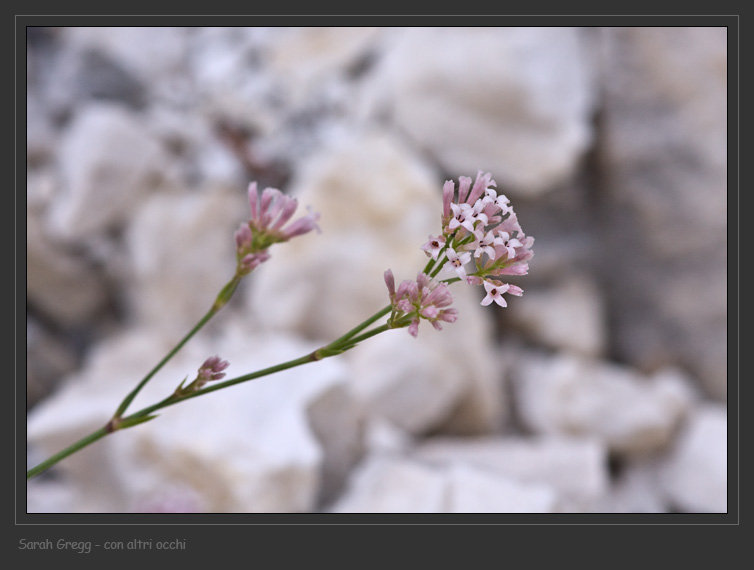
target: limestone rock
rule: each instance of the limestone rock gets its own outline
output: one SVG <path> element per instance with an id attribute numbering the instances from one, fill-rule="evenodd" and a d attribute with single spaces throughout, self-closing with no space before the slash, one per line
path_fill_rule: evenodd
<path id="1" fill-rule="evenodd" d="M 628 462 L 621 470 L 606 496 L 599 506 L 599 512 L 618 513 L 665 513 L 672 512 L 671 504 L 661 484 L 658 466 L 658 457 L 651 457 Z"/>
<path id="2" fill-rule="evenodd" d="M 727 412 L 724 405 L 707 403 L 692 410 L 671 451 L 662 461 L 661 470 L 662 487 L 674 505 L 684 512 L 711 512 L 724 513 L 728 511 L 727 483 L 728 465 Z"/>
<path id="3" fill-rule="evenodd" d="M 454 464 L 449 467 L 447 475 L 448 483 L 445 512 L 456 513 L 539 513 L 558 512 L 558 504 L 557 495 L 552 488 L 539 484 L 531 484 L 523 483 L 519 480 L 509 479 L 493 473 L 466 465 Z"/>
<path id="4" fill-rule="evenodd" d="M 417 445 L 410 455 L 418 461 L 436 466 L 465 465 L 523 485 L 539 485 L 551 490 L 557 499 L 558 510 L 572 510 L 580 512 L 590 512 L 608 490 L 607 449 L 594 438 L 486 436 L 467 438 L 432 437 Z"/>
<path id="5" fill-rule="evenodd" d="M 367 458 L 355 471 L 347 491 L 332 508 L 330 512 L 343 513 L 467 513 L 554 512 L 556 508 L 555 494 L 551 489 L 540 485 L 528 485 L 501 477 L 464 465 L 455 465 L 444 468 L 431 467 L 405 458 L 383 454 L 376 454 Z"/>
<path id="6" fill-rule="evenodd" d="M 222 287 L 233 277 L 235 270 L 235 243 L 233 235 L 239 224 L 249 216 L 249 207 L 243 190 L 234 192 L 221 187 L 208 187 L 204 192 L 190 193 L 168 193 L 156 194 L 145 200 L 134 216 L 126 235 L 127 256 L 122 267 L 118 268 L 134 320 L 160 328 L 178 339 L 209 310 Z M 249 287 L 245 281 L 240 288 Z"/>
<path id="7" fill-rule="evenodd" d="M 596 437 L 607 444 L 612 451 L 621 454 L 646 453 L 664 448 L 670 444 L 677 428 L 690 407 L 694 397 L 689 380 L 679 375 L 660 374 L 656 377 L 645 377 L 627 367 L 564 353 L 551 356 L 538 355 L 521 358 L 513 373 L 513 382 L 517 407 L 524 425 L 536 433 L 583 435 Z"/>
<path id="8" fill-rule="evenodd" d="M 317 440 L 335 432 L 325 416 L 333 415 L 331 401 L 348 407 L 349 400 L 336 392 L 347 384 L 343 366 L 333 359 L 269 376 L 161 410 L 157 419 L 104 439 L 64 460 L 57 468 L 73 482 L 77 492 L 77 512 L 129 512 L 137 510 L 164 509 L 166 502 L 179 508 L 219 512 L 306 512 L 315 509 L 323 476 L 339 471 L 324 469 L 323 456 L 334 457 L 335 468 L 349 463 L 339 452 L 348 453 L 335 439 L 323 445 Z M 97 351 L 88 367 L 56 396 L 47 400 L 29 415 L 28 430 L 29 443 L 50 454 L 105 423 L 125 394 L 144 373 L 143 366 L 158 360 L 147 355 L 163 354 L 164 340 L 135 329 L 131 334 L 111 341 Z M 315 347 L 289 338 L 257 337 L 237 323 L 217 345 L 210 341 L 190 343 L 152 380 L 133 402 L 132 412 L 169 394 L 184 376 L 191 375 L 209 354 L 218 353 L 230 362 L 229 378 L 306 354 Z M 314 417 L 318 435 L 311 429 Z"/>
<path id="9" fill-rule="evenodd" d="M 92 321 L 104 308 L 108 299 L 108 291 L 105 276 L 87 255 L 55 239 L 50 233 L 42 215 L 30 211 L 27 215 L 26 235 L 27 255 L 27 294 L 29 303 L 43 315 L 64 326 L 76 326 Z"/>
<path id="10" fill-rule="evenodd" d="M 698 379 L 708 394 L 724 402 L 727 391 L 727 239 L 728 178 L 727 147 L 727 32 L 725 27 L 688 27 L 670 28 L 638 27 L 602 29 L 604 104 L 601 149 L 602 168 L 609 173 L 597 213 L 604 221 L 601 273 L 612 309 L 615 349 L 620 359 L 646 371 L 668 364 L 682 365 Z"/>
<path id="11" fill-rule="evenodd" d="M 56 234 L 65 240 L 78 240 L 120 228 L 134 211 L 141 199 L 159 184 L 162 149 L 140 121 L 137 115 L 118 105 L 101 103 L 87 105 L 75 116 L 71 125 L 63 134 L 58 159 L 61 176 L 61 191 L 52 205 L 50 223 Z"/>
<path id="12" fill-rule="evenodd" d="M 511 303 L 506 315 L 517 328 L 521 329 L 538 345 L 595 357 L 604 355 L 607 339 L 607 325 L 604 305 L 599 290 L 593 280 L 584 275 L 565 277 L 553 286 L 546 289 L 527 289 L 522 298 L 515 303 Z"/>
<path id="13" fill-rule="evenodd" d="M 396 29 L 369 81 L 364 103 L 368 116 L 385 116 L 420 148 L 426 151 L 448 172 L 475 172 L 479 169 L 492 172 L 498 183 L 513 193 L 538 195 L 570 175 L 580 155 L 591 141 L 589 119 L 594 103 L 593 86 L 589 64 L 579 30 L 572 28 L 502 28 L 427 27 Z"/>

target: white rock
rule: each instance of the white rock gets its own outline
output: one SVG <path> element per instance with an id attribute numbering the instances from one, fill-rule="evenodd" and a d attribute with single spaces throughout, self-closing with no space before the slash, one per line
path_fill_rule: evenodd
<path id="1" fill-rule="evenodd" d="M 373 414 L 383 417 L 412 434 L 422 434 L 435 428 L 447 433 L 470 434 L 487 433 L 501 427 L 507 413 L 507 403 L 502 386 L 503 379 L 490 348 L 491 332 L 487 323 L 477 318 L 479 310 L 478 302 L 469 298 L 474 289 L 459 283 L 453 290 L 459 314 L 457 322 L 445 324 L 442 331 L 437 331 L 423 323 L 417 338 L 410 337 L 405 330 L 389 331 L 371 339 L 343 356 L 349 361 L 354 378 L 353 390 Z"/>
<path id="2" fill-rule="evenodd" d="M 249 208 L 243 188 L 234 191 L 219 187 L 215 187 L 196 193 L 156 194 L 148 198 L 134 216 L 126 235 L 127 259 L 123 267 L 118 269 L 126 290 L 131 312 L 136 321 L 160 329 L 178 339 L 210 309 L 222 287 L 233 277 L 236 263 L 234 233 L 240 223 L 249 217 Z M 226 306 L 222 314 L 233 310 Z M 240 287 L 249 287 L 245 281 Z"/>
<path id="3" fill-rule="evenodd" d="M 27 409 L 53 391 L 60 379 L 74 371 L 78 365 L 77 352 L 72 342 L 63 335 L 55 333 L 36 319 L 27 315 L 26 324 L 26 401 Z"/>
<path id="4" fill-rule="evenodd" d="M 273 258 L 255 274 L 249 302 L 258 319 L 273 328 L 291 330 L 329 343 L 390 302 L 382 274 L 390 267 L 398 284 L 405 279 L 415 279 L 428 260 L 420 248 L 430 234 L 440 232 L 442 182 L 434 182 L 431 171 L 400 142 L 381 132 L 364 132 L 341 139 L 312 159 L 297 173 L 291 193 L 320 213 L 322 233 L 306 235 L 271 249 Z M 429 430 L 447 421 L 458 406 L 463 417 L 455 423 L 458 430 L 470 432 L 487 431 L 500 424 L 505 409 L 490 345 L 491 326 L 479 302 L 483 296 L 477 289 L 460 283 L 450 289 L 461 314 L 455 323 L 445 324 L 441 333 L 424 323 L 416 340 L 403 331 L 389 331 L 369 340 L 344 356 L 352 363 L 355 391 L 370 409 L 413 433 Z"/>
<path id="5" fill-rule="evenodd" d="M 54 394 L 41 402 L 30 411 L 27 418 L 27 444 L 35 449 L 38 462 L 105 425 L 115 411 L 119 403 L 134 386 L 171 347 L 159 337 L 143 331 L 136 331 L 121 337 L 103 340 L 90 351 L 83 369 L 65 380 Z M 74 511 L 85 512 L 90 509 L 97 511 L 124 508 L 121 496 L 113 496 L 112 481 L 108 480 L 111 468 L 111 441 L 100 441 L 65 459 L 54 468 L 66 476 L 77 494 Z"/>
<path id="6" fill-rule="evenodd" d="M 47 111 L 34 93 L 27 93 L 26 104 L 27 125 L 26 130 L 26 145 L 27 159 L 31 165 L 36 162 L 43 162 L 49 159 L 54 155 L 57 144 L 58 133 L 54 129 Z"/>
<path id="7" fill-rule="evenodd" d="M 131 72 L 135 73 L 143 80 L 152 81 L 159 76 L 163 81 L 168 74 L 182 72 L 188 50 L 189 28 L 177 27 L 130 27 L 126 26 L 106 27 L 87 26 L 60 28 L 67 44 L 81 50 L 92 50 L 101 52 L 123 65 Z"/>
<path id="8" fill-rule="evenodd" d="M 79 325 L 91 321 L 106 304 L 108 293 L 104 275 L 97 270 L 87 257 L 66 246 L 49 234 L 47 225 L 40 213 L 28 212 L 26 229 L 27 293 L 28 301 L 38 310 L 54 321 L 65 326 Z"/>
<path id="9" fill-rule="evenodd" d="M 192 48 L 187 56 L 189 73 L 203 112 L 210 117 L 220 117 L 232 121 L 254 133 L 269 134 L 283 127 L 283 120 L 286 109 L 280 109 L 279 96 L 275 89 L 274 78 L 260 61 L 264 47 L 269 41 L 268 37 L 275 34 L 276 30 L 257 27 L 237 27 L 231 28 L 205 27 L 196 29 L 191 38 Z"/>
<path id="10" fill-rule="evenodd" d="M 337 513 L 427 513 L 440 512 L 444 504 L 446 488 L 446 483 L 439 472 L 420 464 L 386 454 L 374 454 L 366 457 L 360 465 L 353 471 L 345 492 L 329 511 Z"/>
<path id="11" fill-rule="evenodd" d="M 595 283 L 585 275 L 562 278 L 558 284 L 547 289 L 539 290 L 527 289 L 521 299 L 511 304 L 506 314 L 517 327 L 525 331 L 528 336 L 539 345 L 595 357 L 604 355 L 608 336 L 605 310 L 602 296 Z"/>
<path id="12" fill-rule="evenodd" d="M 554 512 L 557 506 L 555 493 L 546 486 L 524 484 L 465 465 L 454 465 L 440 468 L 425 465 L 409 459 L 378 453 L 369 456 L 355 470 L 345 493 L 332 508 L 330 512 L 343 513 L 491 513 Z"/>
<path id="13" fill-rule="evenodd" d="M 27 482 L 26 495 L 27 504 L 26 505 L 26 513 L 67 513 L 73 510 L 76 498 L 74 489 L 69 485 L 64 482 L 56 481 L 42 481 L 38 479 L 33 479 Z"/>
<path id="14" fill-rule="evenodd" d="M 305 408 L 306 416 L 311 429 L 323 453 L 322 462 L 320 490 L 317 499 L 317 504 L 325 504 L 331 501 L 342 489 L 351 470 L 363 455 L 366 447 L 367 414 L 365 410 L 352 392 L 350 384 L 339 383 L 322 390 Z"/>
<path id="15" fill-rule="evenodd" d="M 727 411 L 724 405 L 717 404 L 703 404 L 693 410 L 689 415 L 670 453 L 664 460 L 661 467 L 661 480 L 663 488 L 675 506 L 686 512 L 713 512 L 724 513 L 728 511 L 727 492 L 727 482 L 728 464 Z"/>
<path id="16" fill-rule="evenodd" d="M 478 168 L 492 172 L 497 182 L 515 192 L 538 194 L 570 174 L 591 138 L 589 121 L 594 98 L 591 77 L 579 30 L 571 28 L 429 28 L 398 29 L 365 87 L 365 113 L 372 116 L 387 114 L 399 130 L 407 134 L 419 147 L 428 151 L 448 172 L 475 173 Z"/>
<path id="17" fill-rule="evenodd" d="M 51 226 L 60 237 L 70 240 L 80 239 L 118 227 L 126 221 L 145 195 L 157 185 L 160 179 L 160 166 L 163 159 L 162 149 L 141 123 L 139 116 L 116 104 L 88 104 L 74 117 L 71 125 L 64 131 L 58 158 L 63 191 L 57 196 L 50 215 Z"/>
<path id="18" fill-rule="evenodd" d="M 347 68 L 361 58 L 384 30 L 376 27 L 307 27 L 279 29 L 279 33 L 269 36 L 265 51 L 266 60 L 270 71 L 284 88 L 285 96 L 290 98 L 289 105 L 300 106 L 307 96 L 311 97 L 314 91 L 321 89 L 323 84 L 345 74 Z"/>
<path id="19" fill-rule="evenodd" d="M 82 512 L 125 512 L 159 508 L 160 497 L 184 497 L 178 503 L 213 512 L 305 512 L 315 509 L 323 474 L 323 448 L 313 433 L 309 421 L 316 416 L 320 435 L 334 431 L 320 415 L 332 409 L 323 399 L 331 399 L 338 386 L 346 386 L 343 366 L 334 359 L 279 373 L 161 410 L 157 419 L 106 438 L 59 463 L 59 468 L 76 483 L 79 493 L 76 510 Z M 164 352 L 164 341 L 141 330 L 137 330 L 100 348 L 87 369 L 56 396 L 39 405 L 28 418 L 28 441 L 47 452 L 54 452 L 105 423 L 121 399 L 156 358 L 147 358 Z M 232 363 L 227 371 L 230 378 L 308 353 L 313 347 L 288 338 L 255 336 L 246 329 L 231 326 L 225 337 L 214 342 L 191 342 L 143 389 L 130 408 L 131 413 L 171 393 L 182 377 L 195 374 L 196 368 L 209 355 L 217 353 Z M 334 398 L 343 405 L 349 405 L 345 397 Z M 329 449 L 338 449 L 335 441 Z"/>
<path id="20" fill-rule="evenodd" d="M 388 420 L 377 415 L 372 415 L 367 418 L 364 442 L 367 453 L 388 453 L 399 454 L 408 451 L 416 440 L 407 432 L 394 424 Z"/>
<path id="21" fill-rule="evenodd" d="M 658 467 L 658 457 L 648 459 L 644 458 L 637 461 L 631 461 L 623 467 L 620 474 L 611 486 L 610 491 L 600 503 L 598 511 L 612 513 L 664 513 L 671 512 L 670 502 L 660 483 L 660 479 Z"/>
<path id="22" fill-rule="evenodd" d="M 441 338 L 442 332 L 425 330 L 415 340 L 402 330 L 388 332 L 369 340 L 369 343 L 356 348 L 347 356 L 354 374 L 353 390 L 368 407 L 371 413 L 387 419 L 412 434 L 418 434 L 442 424 L 452 411 L 470 377 L 463 362 L 442 357 L 451 347 Z"/>
<path id="23" fill-rule="evenodd" d="M 725 403 L 728 385 L 728 280 L 708 277 L 728 274 L 729 165 L 728 90 L 728 61 L 729 39 L 726 27 L 608 27 L 599 29 L 600 46 L 603 50 L 603 136 L 600 151 L 604 166 L 611 174 L 605 188 L 614 202 L 599 212 L 605 231 L 601 234 L 611 258 L 601 278 L 611 292 L 612 351 L 623 361 L 648 370 L 667 363 L 681 364 L 716 399 Z"/>
<path id="24" fill-rule="evenodd" d="M 552 490 L 556 494 L 559 510 L 591 511 L 608 490 L 607 449 L 595 439 L 548 437 L 492 437 L 461 438 L 431 437 L 412 451 L 411 456 L 419 461 L 437 466 L 452 465 L 468 465 L 522 485 L 539 485 Z"/>
<path id="25" fill-rule="evenodd" d="M 526 484 L 494 474 L 490 472 L 459 464 L 453 464 L 447 469 L 448 487 L 446 499 L 446 512 L 455 513 L 545 513 L 558 511 L 557 495 L 550 487 L 537 484 Z"/>
<path id="26" fill-rule="evenodd" d="M 689 381 L 678 376 L 661 374 L 654 378 L 647 378 L 624 366 L 569 354 L 558 354 L 553 356 L 533 355 L 522 357 L 513 371 L 514 396 L 524 425 L 535 433 L 585 435 L 599 438 L 614 452 L 624 454 L 652 452 L 666 447 L 670 442 L 677 427 L 690 407 L 693 397 Z"/>

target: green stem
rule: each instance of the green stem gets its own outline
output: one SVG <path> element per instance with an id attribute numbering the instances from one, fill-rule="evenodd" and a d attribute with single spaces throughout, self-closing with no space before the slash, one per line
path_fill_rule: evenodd
<path id="1" fill-rule="evenodd" d="M 372 324 L 382 317 L 390 313 L 392 309 L 392 305 L 388 305 L 346 333 L 323 348 L 333 349 L 338 348 L 349 341 L 352 337 Z"/>
<path id="2" fill-rule="evenodd" d="M 126 417 L 116 416 L 104 427 L 90 434 L 27 471 L 27 480 L 48 469 L 63 459 L 114 431 L 138 425 L 140 419 L 152 419 L 148 417 L 156 411 L 186 400 L 200 396 L 238 384 L 326 358 L 353 348 L 358 343 L 392 328 L 388 323 L 358 335 L 360 332 L 391 311 L 392 307 L 388 305 L 331 343 L 304 356 L 254 372 L 208 386 L 194 392 L 186 393 L 175 392 L 161 401 L 140 410 Z M 135 394 L 167 359 L 179 349 L 216 311 L 211 310 L 183 341 L 143 380 L 131 394 Z M 134 398 L 124 400 L 126 405 Z M 123 403 L 119 409 L 125 409 Z"/>
<path id="3" fill-rule="evenodd" d="M 389 324 L 385 324 L 373 329 L 351 339 L 346 347 L 349 349 L 355 346 L 359 343 L 363 341 L 376 335 L 391 329 L 396 328 Z"/>
<path id="4" fill-rule="evenodd" d="M 63 459 L 109 434 L 112 431 L 105 426 L 91 433 L 73 444 L 50 457 L 36 466 L 27 471 L 27 480 L 39 474 L 48 469 Z"/>
<path id="5" fill-rule="evenodd" d="M 241 280 L 241 276 L 236 274 L 231 281 L 226 284 L 223 288 L 210 309 L 198 322 L 183 338 L 139 383 L 125 398 L 120 404 L 113 417 L 120 418 L 136 396 L 152 377 L 185 345 L 229 300 L 232 296 Z"/>
<path id="6" fill-rule="evenodd" d="M 201 328 L 215 315 L 217 311 L 213 306 L 180 342 L 153 368 L 125 398 L 120 405 L 114 415 L 115 418 L 120 418 L 125 412 L 127 408 L 136 396 L 146 384 Z"/>

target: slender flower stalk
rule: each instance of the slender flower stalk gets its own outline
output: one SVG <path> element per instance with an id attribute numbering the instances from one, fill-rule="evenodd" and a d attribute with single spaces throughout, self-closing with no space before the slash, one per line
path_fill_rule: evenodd
<path id="1" fill-rule="evenodd" d="M 248 194 L 251 217 L 235 231 L 237 265 L 235 275 L 221 290 L 210 309 L 176 346 L 151 370 L 123 400 L 108 423 L 27 471 L 27 480 L 38 475 L 64 459 L 113 432 L 132 427 L 156 418 L 159 410 L 199 396 L 343 353 L 372 337 L 394 328 L 407 328 L 410 335 L 416 338 L 421 320 L 429 322 L 435 329 L 442 330 L 443 324 L 456 322 L 458 314 L 448 285 L 462 280 L 471 285 L 482 285 L 486 294 L 480 304 L 508 306 L 502 294 L 523 295 L 521 287 L 498 280 L 502 275 L 523 275 L 527 273 L 534 238 L 524 234 L 506 196 L 497 192 L 490 174 L 479 171 L 474 182 L 468 177 L 460 177 L 457 190 L 452 179 L 443 185 L 442 233 L 431 237 L 421 248 L 430 259 L 415 280 L 404 280 L 397 287 L 391 269 L 383 273 L 390 303 L 330 343 L 298 358 L 224 381 L 229 363 L 218 356 L 209 357 L 198 367 L 195 377 L 187 384 L 185 379 L 164 399 L 126 416 L 127 408 L 142 388 L 232 297 L 243 277 L 270 259 L 269 247 L 318 229 L 318 215 L 312 212 L 289 224 L 297 206 L 296 200 L 273 188 L 267 188 L 260 194 L 254 181 L 248 186 Z M 377 323 L 387 317 L 383 324 Z"/>
<path id="2" fill-rule="evenodd" d="M 267 249 L 273 244 L 287 241 L 292 238 L 318 228 L 316 222 L 320 215 L 311 212 L 286 228 L 282 227 L 294 214 L 298 204 L 296 199 L 284 195 L 280 190 L 273 188 L 266 188 L 259 197 L 256 182 L 250 182 L 247 193 L 251 215 L 250 219 L 239 227 L 235 234 L 237 265 L 235 275 L 221 290 L 210 309 L 189 332 L 137 385 L 120 404 L 110 423 L 116 426 L 133 400 L 152 377 L 216 314 L 228 303 L 240 283 L 241 279 L 271 257 Z"/>
<path id="3" fill-rule="evenodd" d="M 385 324 L 364 332 L 368 327 L 390 312 L 392 306 L 388 305 L 331 343 L 303 356 L 255 372 L 219 382 L 225 375 L 224 371 L 229 364 L 216 356 L 208 358 L 198 369 L 196 378 L 188 385 L 184 387 L 182 381 L 174 392 L 162 400 L 124 417 L 119 417 L 117 421 L 111 419 L 107 424 L 84 437 L 27 471 L 27 480 L 39 475 L 64 459 L 113 432 L 135 426 L 156 418 L 155 412 L 180 402 L 302 365 L 338 355 L 354 347 L 361 342 L 388 330 L 390 326 Z"/>

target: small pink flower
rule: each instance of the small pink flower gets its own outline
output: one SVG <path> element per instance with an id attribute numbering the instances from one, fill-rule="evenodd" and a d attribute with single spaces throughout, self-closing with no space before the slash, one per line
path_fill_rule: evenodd
<path id="1" fill-rule="evenodd" d="M 474 184 L 465 202 L 472 204 L 476 203 L 491 186 L 496 186 L 496 182 L 491 177 L 491 173 L 483 173 L 483 171 L 479 170 L 476 177 Z"/>
<path id="2" fill-rule="evenodd" d="M 492 303 L 493 301 L 502 307 L 506 307 L 507 303 L 503 297 L 502 298 L 503 293 L 507 292 L 509 288 L 509 284 L 503 284 L 496 282 L 484 281 L 483 285 L 487 293 L 486 297 L 481 301 L 481 305 L 486 306 Z"/>
<path id="3" fill-rule="evenodd" d="M 389 292 L 389 296 L 392 304 L 393 300 L 394 301 L 396 293 L 395 288 L 395 282 L 394 277 L 392 271 L 389 269 L 384 272 L 384 279 Z"/>
<path id="4" fill-rule="evenodd" d="M 236 242 L 238 250 L 242 250 L 250 247 L 252 243 L 253 236 L 250 228 L 247 223 L 243 223 L 235 233 Z"/>
<path id="5" fill-rule="evenodd" d="M 457 317 L 457 311 L 450 306 L 453 300 L 447 284 L 436 281 L 423 273 L 419 273 L 415 281 L 407 280 L 403 281 L 396 290 L 392 273 L 389 269 L 385 274 L 385 279 L 394 313 L 390 321 L 394 323 L 409 317 L 408 333 L 415 337 L 418 335 L 418 328 L 421 319 L 429 321 L 435 329 L 442 330 L 442 322 L 454 322 Z M 397 326 L 406 326 L 405 322 Z"/>
<path id="6" fill-rule="evenodd" d="M 504 231 L 498 231 L 498 237 L 494 241 L 495 245 L 500 245 L 502 250 L 506 252 L 508 258 L 512 259 L 516 257 L 516 248 L 523 245 L 518 239 L 510 237 L 509 233 Z"/>
<path id="7" fill-rule="evenodd" d="M 497 276 L 504 275 L 524 275 L 528 274 L 528 264 L 524 263 L 518 264 L 516 264 L 502 267 L 490 270 L 488 274 Z"/>
<path id="8" fill-rule="evenodd" d="M 470 177 L 461 176 L 459 177 L 458 200 L 458 204 L 466 203 L 471 184 L 472 181 Z"/>
<path id="9" fill-rule="evenodd" d="M 473 215 L 472 207 L 466 203 L 458 204 L 451 204 L 452 217 L 448 225 L 449 230 L 453 231 L 460 227 L 465 228 L 468 232 L 473 232 L 474 228 L 473 224 L 474 220 L 472 217 Z"/>
<path id="10" fill-rule="evenodd" d="M 244 256 L 238 264 L 238 268 L 245 274 L 251 272 L 264 262 L 270 259 L 270 255 L 266 250 L 255 253 L 251 253 Z"/>
<path id="11" fill-rule="evenodd" d="M 447 270 L 454 270 L 460 278 L 465 278 L 466 276 L 465 266 L 471 259 L 471 252 L 463 252 L 459 255 L 453 248 L 448 248 L 446 252 L 447 260 L 446 268 L 450 268 Z"/>
<path id="12" fill-rule="evenodd" d="M 451 180 L 449 180 L 444 183 L 443 190 L 443 220 L 444 220 L 450 217 L 451 211 L 450 206 L 453 199 L 454 193 L 454 182 Z"/>
<path id="13" fill-rule="evenodd" d="M 268 236 L 274 242 L 286 241 L 290 238 L 318 228 L 316 221 L 320 218 L 318 214 L 311 213 L 292 224 L 286 229 L 282 228 L 291 218 L 297 208 L 298 203 L 296 199 L 285 195 L 278 189 L 268 187 L 259 195 L 256 182 L 251 182 L 248 188 L 248 196 L 251 213 L 251 217 L 248 224 L 253 233 Z"/>
<path id="14" fill-rule="evenodd" d="M 523 294 L 523 289 L 515 285 L 509 284 L 508 287 L 507 293 L 510 294 L 517 296 L 522 296 Z"/>
<path id="15" fill-rule="evenodd" d="M 495 241 L 494 235 L 491 230 L 485 234 L 482 228 L 474 232 L 475 237 L 477 238 L 475 251 L 474 252 L 474 257 L 480 257 L 485 252 L 490 258 L 495 259 L 496 257 L 496 252 L 494 247 Z"/>
<path id="16" fill-rule="evenodd" d="M 410 335 L 416 338 L 418 335 L 419 318 L 418 317 L 414 317 L 411 322 L 411 323 L 408 328 L 408 331 Z"/>
<path id="17" fill-rule="evenodd" d="M 195 381 L 195 388 L 200 388 L 208 382 L 221 379 L 227 375 L 223 372 L 229 365 L 228 361 L 221 360 L 219 356 L 214 356 L 206 359 L 205 361 L 198 370 L 197 377 Z"/>
<path id="18" fill-rule="evenodd" d="M 430 235 L 428 240 L 421 248 L 426 254 L 436 260 L 438 259 L 438 255 L 441 250 L 446 242 L 445 238 L 441 236 L 435 237 Z"/>

